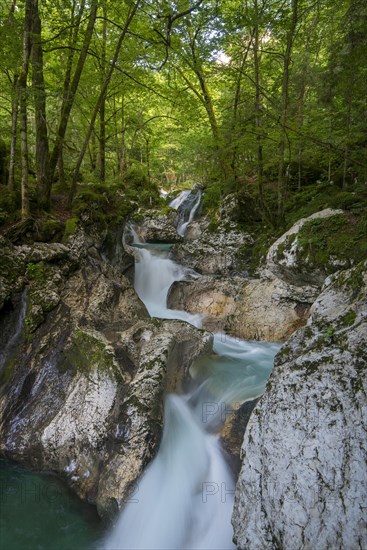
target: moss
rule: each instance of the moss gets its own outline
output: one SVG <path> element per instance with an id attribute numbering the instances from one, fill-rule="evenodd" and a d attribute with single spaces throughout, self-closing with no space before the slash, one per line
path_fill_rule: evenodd
<path id="1" fill-rule="evenodd" d="M 340 324 L 344 327 L 348 327 L 354 324 L 356 317 L 356 312 L 352 310 L 349 310 L 340 320 Z"/>
<path id="2" fill-rule="evenodd" d="M 220 222 L 214 218 L 212 218 L 209 223 L 208 228 L 207 228 L 210 233 L 217 233 L 220 226 Z"/>
<path id="3" fill-rule="evenodd" d="M 65 351 L 64 358 L 58 368 L 63 372 L 70 370 L 76 372 L 88 373 L 94 370 L 104 371 L 114 375 L 115 379 L 121 379 L 121 373 L 112 348 L 109 347 L 104 340 L 99 338 L 97 333 L 90 332 L 85 330 L 78 329 L 73 333 L 70 346 Z"/>
<path id="4" fill-rule="evenodd" d="M 354 291 L 360 291 L 364 286 L 364 275 L 366 271 L 366 266 L 363 261 L 357 266 L 353 269 L 347 272 L 340 274 L 336 280 L 336 284 L 342 287 L 344 286 Z"/>
<path id="5" fill-rule="evenodd" d="M 62 236 L 64 228 L 64 224 L 58 220 L 51 217 L 41 220 L 37 224 L 37 233 L 36 237 L 38 241 L 43 242 L 59 241 Z"/>
<path id="6" fill-rule="evenodd" d="M 364 379 L 362 377 L 358 377 L 360 378 L 351 379 L 351 385 L 352 389 L 355 394 L 359 392 L 364 393 L 362 394 L 366 395 L 366 393 L 364 389 L 363 382 Z"/>
<path id="7" fill-rule="evenodd" d="M 304 337 L 307 339 L 309 339 L 313 337 L 313 331 L 311 327 L 310 326 L 306 326 L 304 329 Z"/>
<path id="8" fill-rule="evenodd" d="M 6 363 L 1 373 L 0 378 L 0 385 L 4 385 L 8 384 L 11 380 L 16 363 L 17 357 L 15 356 L 9 359 Z"/>
<path id="9" fill-rule="evenodd" d="M 286 213 L 287 225 L 290 227 L 298 220 L 309 216 L 318 211 L 328 208 L 340 208 L 348 211 L 354 214 L 360 214 L 367 210 L 367 193 L 356 188 L 352 188 L 347 191 L 341 190 L 336 186 L 319 183 L 317 184 L 305 186 L 302 190 L 292 194 L 289 198 L 286 204 Z"/>
<path id="10" fill-rule="evenodd" d="M 342 267 L 348 267 L 367 258 L 367 240 L 365 237 L 365 221 L 361 218 L 357 219 L 348 215 L 336 215 L 326 219 L 316 219 L 306 222 L 300 230 L 298 236 L 298 255 L 300 262 L 304 259 L 310 268 L 317 269 L 327 273 L 331 273 L 337 271 Z"/>
<path id="11" fill-rule="evenodd" d="M 289 353 L 290 353 L 291 349 L 289 346 L 285 345 L 285 347 L 284 345 L 278 353 L 277 352 L 276 359 L 277 361 L 282 360 L 284 360 Z"/>
<path id="12" fill-rule="evenodd" d="M 75 234 L 78 224 L 79 219 L 76 217 L 71 217 L 66 221 L 65 226 L 63 237 L 63 239 L 62 239 L 64 243 L 67 241 L 70 236 Z"/>
<path id="13" fill-rule="evenodd" d="M 31 281 L 35 281 L 39 282 L 47 280 L 47 270 L 44 263 L 43 262 L 40 262 L 36 263 L 28 263 L 26 269 L 26 274 L 27 278 Z"/>

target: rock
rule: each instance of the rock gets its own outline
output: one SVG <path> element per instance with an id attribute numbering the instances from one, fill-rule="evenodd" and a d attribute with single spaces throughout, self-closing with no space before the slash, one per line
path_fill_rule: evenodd
<path id="1" fill-rule="evenodd" d="M 367 449 L 366 384 L 367 358 L 365 353 L 367 341 L 366 263 L 331 277 L 326 281 L 323 291 L 312 307 L 312 314 L 306 326 L 293 335 L 276 357 L 274 369 L 265 393 L 252 414 L 243 443 L 242 468 L 237 485 L 233 518 L 234 536 L 238 548 L 256 550 L 283 548 L 351 549 L 365 548 L 367 544 L 366 504 L 365 499 L 367 478 L 366 463 Z"/>
<path id="2" fill-rule="evenodd" d="M 224 278 L 217 278 L 206 276 L 193 281 L 178 281 L 172 285 L 168 295 L 168 307 L 206 315 L 203 325 L 208 331 L 219 332 L 224 331 L 229 335 L 250 340 L 282 341 L 289 337 L 295 330 L 304 324 L 308 316 L 311 305 L 315 298 L 314 289 L 295 287 L 275 278 L 267 280 L 251 279 L 245 279 L 240 277 Z"/>
<path id="3" fill-rule="evenodd" d="M 266 269 L 276 276 L 292 284 L 299 285 L 311 284 L 321 286 L 328 275 L 343 268 L 350 268 L 350 262 L 346 259 L 339 259 L 328 254 L 318 266 L 313 260 L 311 250 L 302 241 L 302 229 L 312 223 L 317 223 L 320 241 L 313 244 L 313 248 L 321 246 L 325 247 L 326 234 L 323 238 L 323 225 L 325 221 L 331 218 L 335 219 L 337 223 L 344 218 L 344 210 L 334 210 L 328 208 L 300 220 L 288 231 L 281 236 L 269 249 L 266 260 Z"/>
<path id="4" fill-rule="evenodd" d="M 64 247 L 39 248 L 9 247 L 9 258 L 13 258 L 17 277 L 22 275 L 28 282 L 27 298 L 20 302 L 26 306 L 24 326 L 19 326 L 22 336 L 4 360 L 5 365 L 1 374 L 2 388 L 0 395 L 0 454 L 29 467 L 42 471 L 53 471 L 64 476 L 72 489 L 82 498 L 96 503 L 101 516 L 111 516 L 133 492 L 138 477 L 156 452 L 162 430 L 162 400 L 165 392 L 178 391 L 185 385 L 191 363 L 202 355 L 211 352 L 212 340 L 210 335 L 183 322 L 150 320 L 147 311 L 126 277 L 103 256 L 103 235 L 93 245 L 88 234 L 82 231 Z M 2 313 L 5 326 L 10 314 L 7 306 Z M 21 303 L 15 307 L 20 316 Z M 12 326 L 17 326 L 16 320 L 11 317 Z"/>
<path id="5" fill-rule="evenodd" d="M 204 217 L 194 220 L 188 224 L 187 229 L 184 236 L 184 241 L 193 241 L 199 239 L 202 235 L 208 228 L 210 221 L 208 217 Z"/>
<path id="6" fill-rule="evenodd" d="M 220 432 L 220 439 L 222 446 L 227 453 L 231 467 L 236 478 L 238 477 L 242 464 L 240 458 L 240 454 L 243 441 L 243 435 L 245 431 L 252 412 L 258 400 L 254 400 L 245 402 L 241 404 L 236 404 L 233 408 L 233 410 L 226 408 L 226 415 L 224 424 Z"/>
<path id="7" fill-rule="evenodd" d="M 141 218 L 135 219 L 134 228 L 138 235 L 143 241 L 150 242 L 157 242 L 176 243 L 182 241 L 182 237 L 178 236 L 176 228 L 177 224 L 177 213 L 173 210 L 163 213 L 159 211 L 150 211 Z"/>
<path id="8" fill-rule="evenodd" d="M 111 516 L 130 499 L 139 498 L 139 478 L 148 462 L 152 459 L 157 449 L 162 427 L 162 408 L 164 392 L 176 392 L 181 390 L 184 382 L 188 377 L 188 372 L 191 362 L 212 351 L 212 340 L 210 336 L 180 321 L 163 321 L 158 323 L 158 327 L 153 323 L 139 323 L 121 337 L 121 343 L 130 358 L 139 366 L 135 375 L 131 382 L 123 399 L 116 422 L 115 451 L 110 454 L 101 474 L 97 499 L 97 504 L 100 515 Z"/>
<path id="9" fill-rule="evenodd" d="M 174 246 L 171 253 L 173 258 L 183 265 L 191 268 L 202 274 L 229 274 L 236 270 L 238 249 L 245 244 L 251 245 L 254 242 L 252 236 L 239 230 L 235 224 L 223 226 L 219 226 L 214 233 L 207 228 L 200 233 L 199 228 L 206 228 L 206 222 L 191 222 L 185 242 Z M 199 236 L 194 240 L 192 239 L 197 235 Z"/>

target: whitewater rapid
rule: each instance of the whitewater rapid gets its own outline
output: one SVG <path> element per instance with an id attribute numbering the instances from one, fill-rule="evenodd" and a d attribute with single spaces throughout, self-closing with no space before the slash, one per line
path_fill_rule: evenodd
<path id="1" fill-rule="evenodd" d="M 162 439 L 158 453 L 139 480 L 133 501 L 125 507 L 111 533 L 104 542 L 103 549 L 108 550 L 233 550 L 231 521 L 235 481 L 226 460 L 219 440 L 218 429 L 223 423 L 230 408 L 234 411 L 244 402 L 262 394 L 273 364 L 273 358 L 279 346 L 275 344 L 242 341 L 218 333 L 214 337 L 214 354 L 193 366 L 191 374 L 196 383 L 192 391 L 185 395 L 168 395 L 165 400 L 164 427 Z M 167 293 L 173 282 L 199 276 L 168 258 L 167 248 L 152 247 L 140 241 L 135 231 L 131 228 L 135 249 L 135 289 L 151 316 L 166 319 L 181 319 L 201 329 L 204 315 L 169 309 L 167 305 Z M 200 202 L 197 197 L 191 203 L 191 211 L 181 219 L 180 229 L 184 233 Z M 179 209 L 188 198 L 189 193 L 184 192 L 170 204 Z"/>

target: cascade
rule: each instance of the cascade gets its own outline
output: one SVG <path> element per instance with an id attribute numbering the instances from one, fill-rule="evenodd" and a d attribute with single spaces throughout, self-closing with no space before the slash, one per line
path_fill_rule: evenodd
<path id="1" fill-rule="evenodd" d="M 170 206 L 178 211 L 179 216 L 177 228 L 177 232 L 180 236 L 184 236 L 186 232 L 189 223 L 193 220 L 198 209 L 200 205 L 202 195 L 200 189 L 196 190 L 185 190 L 180 193 L 175 199 L 170 202 Z"/>
<path id="2" fill-rule="evenodd" d="M 258 342 L 245 342 L 217 333 L 214 337 L 214 354 L 193 366 L 192 375 L 196 385 L 188 395 L 168 395 L 165 400 L 164 429 L 159 451 L 140 479 L 132 501 L 125 506 L 112 531 L 103 544 L 103 549 L 150 550 L 187 549 L 220 550 L 233 549 L 231 519 L 233 505 L 234 481 L 220 445 L 218 428 L 223 422 L 223 411 L 263 394 L 278 345 Z M 180 319 L 198 327 L 202 326 L 203 316 L 167 308 L 167 292 L 174 281 L 200 276 L 191 270 L 179 265 L 167 257 L 167 250 L 147 245 L 139 239 L 135 231 L 130 227 L 134 242 L 136 263 L 135 270 L 135 288 L 151 316 L 167 319 Z M 191 221 L 200 202 L 198 195 L 186 220 L 182 225 L 181 229 Z M 187 200 L 189 192 L 184 191 L 172 203 L 178 208 Z"/>

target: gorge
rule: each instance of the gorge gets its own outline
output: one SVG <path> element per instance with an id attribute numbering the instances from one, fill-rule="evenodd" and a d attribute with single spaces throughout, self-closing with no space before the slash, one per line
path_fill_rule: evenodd
<path id="1" fill-rule="evenodd" d="M 37 510 L 47 502 L 56 517 L 58 505 L 75 511 L 65 520 L 69 534 L 62 533 L 55 524 L 55 547 L 70 549 L 70 535 L 80 548 L 168 549 L 197 548 L 222 550 L 233 547 L 231 520 L 234 494 L 234 540 L 238 548 L 289 548 L 303 538 L 312 547 L 316 531 L 305 526 L 317 521 L 326 546 L 344 537 L 356 547 L 364 541 L 363 508 L 358 502 L 335 515 L 337 526 L 333 526 L 328 510 L 326 490 L 317 473 L 329 466 L 336 439 L 327 439 L 329 452 L 323 452 L 328 422 L 345 423 L 345 410 L 357 408 L 349 431 L 340 437 L 349 438 L 336 466 L 339 498 L 346 499 L 365 482 L 363 463 L 364 412 L 365 272 L 362 265 L 329 277 L 321 294 L 321 284 L 315 279 L 311 285 L 297 286 L 295 274 L 288 282 L 294 261 L 285 269 L 272 247 L 262 279 L 199 273 L 174 261 L 177 248 L 189 242 L 182 230 L 177 243 L 146 241 L 138 234 L 149 231 L 149 221 L 130 222 L 117 234 L 120 241 L 106 247 L 106 236 L 79 230 L 69 245 L 20 245 L 8 253 L 20 270 L 27 265 L 29 283 L 14 313 L 15 335 L 5 347 L 1 409 L 2 455 L 37 471 L 52 471 L 61 474 L 78 496 L 96 504 L 101 518 L 116 520 L 113 527 L 100 526 L 91 509 L 79 506 L 52 478 L 36 478 L 2 461 L 9 514 L 5 516 L 5 540 L 15 540 L 15 548 L 33 547 L 28 529 L 15 538 L 10 510 L 20 499 Z M 244 341 L 236 331 L 248 314 L 226 306 L 251 305 L 250 297 L 265 304 L 263 316 L 254 317 L 254 322 L 272 327 L 265 340 L 277 331 L 280 340 L 288 340 L 277 355 L 280 344 L 267 341 Z M 167 307 L 178 284 L 189 298 L 193 288 L 197 294 L 192 306 Z M 189 204 L 188 218 L 171 218 L 182 227 L 198 207 L 197 195 Z M 333 393 L 315 412 L 315 405 L 330 385 Z M 251 411 L 264 391 L 276 355 L 275 368 L 265 394 L 250 417 Z M 241 294 L 251 285 L 261 285 L 261 293 Z M 49 313 L 43 305 L 45 296 L 53 297 L 53 308 Z M 286 478 L 286 466 L 281 461 L 287 459 L 296 477 Z M 204 309 L 207 293 L 211 293 L 209 322 Z M 341 464 L 350 462 L 359 465 L 350 474 Z M 320 364 L 329 370 L 325 381 L 319 376 Z M 192 216 L 186 231 L 202 221 Z M 60 274 L 60 258 L 71 266 Z M 348 383 L 342 368 L 345 361 L 349 362 Z M 241 460 L 239 450 L 249 416 Z M 322 218 L 341 215 L 339 211 L 320 214 Z M 165 219 L 162 231 L 172 238 Z M 160 223 L 153 216 L 154 236 Z M 315 514 L 313 510 L 325 500 L 326 505 Z M 37 544 L 47 548 L 47 534 L 44 542 L 37 538 Z M 269 313 L 279 305 L 280 317 Z M 294 528 L 305 523 L 302 535 Z M 231 314 L 241 321 L 231 325 Z M 314 466 L 308 472 L 306 465 L 312 459 Z M 283 400 L 295 403 L 292 410 Z M 339 499 L 330 488 L 334 503 Z M 51 488 L 36 492 L 48 483 Z M 268 447 L 276 445 L 269 456 Z"/>

